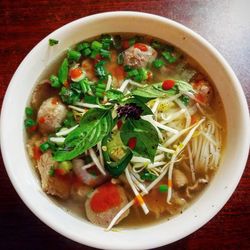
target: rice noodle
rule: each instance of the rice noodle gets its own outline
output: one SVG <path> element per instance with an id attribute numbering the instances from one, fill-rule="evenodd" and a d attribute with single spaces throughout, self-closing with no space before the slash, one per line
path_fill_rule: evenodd
<path id="1" fill-rule="evenodd" d="M 101 164 L 93 149 L 91 147 L 89 150 L 89 153 L 93 161 L 96 165 L 99 170 L 102 174 L 103 175 L 104 175 L 105 177 L 106 173 L 103 166 Z"/>
<path id="2" fill-rule="evenodd" d="M 74 104 L 81 107 L 90 108 L 100 108 L 100 105 L 88 103 L 78 102 L 77 102 Z"/>
<path id="3" fill-rule="evenodd" d="M 127 180 L 131 187 L 136 197 L 141 196 L 135 187 L 135 186 L 130 175 L 128 168 L 125 169 L 125 174 L 127 178 Z M 141 205 L 141 206 L 145 214 L 148 214 L 149 212 L 149 211 L 144 201 L 143 200 L 143 199 L 140 200 L 143 201 L 138 203 Z"/>
<path id="4" fill-rule="evenodd" d="M 65 129 L 60 131 L 56 133 L 56 136 L 64 136 L 68 134 L 73 131 L 73 130 L 79 126 L 80 125 L 75 125 L 75 126 L 68 129 Z"/>
<path id="5" fill-rule="evenodd" d="M 78 107 L 76 107 L 72 105 L 68 105 L 68 108 L 75 110 L 82 113 L 85 113 L 87 111 L 84 109 L 82 109 Z"/>
<path id="6" fill-rule="evenodd" d="M 188 134 L 181 144 L 182 144 L 182 147 L 177 147 L 176 151 L 173 155 L 170 162 L 170 165 L 168 173 L 168 182 L 172 182 L 172 175 L 174 164 L 174 162 L 176 158 L 184 148 L 190 140 L 191 139 L 193 134 L 198 127 L 205 121 L 205 117 L 195 124 L 195 125 L 189 132 Z M 172 193 L 172 186 L 169 186 L 168 191 L 167 197 L 167 201 L 169 204 L 171 199 Z"/>

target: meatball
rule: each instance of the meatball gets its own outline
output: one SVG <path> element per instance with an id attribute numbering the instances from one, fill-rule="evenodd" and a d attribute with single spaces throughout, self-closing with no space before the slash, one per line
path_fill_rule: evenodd
<path id="1" fill-rule="evenodd" d="M 54 132 L 55 132 L 56 128 L 60 127 L 63 120 L 66 118 L 67 110 L 64 104 L 60 101 L 58 97 L 51 97 L 43 102 L 38 111 L 37 118 L 37 119 L 39 126 L 39 131 L 43 134 L 48 134 Z"/>
<path id="2" fill-rule="evenodd" d="M 213 91 L 212 87 L 209 82 L 208 82 L 204 80 L 200 80 L 192 84 L 192 85 L 194 89 L 197 93 L 196 94 L 196 99 L 201 103 L 205 105 L 209 105 L 211 102 L 213 95 Z"/>
<path id="3" fill-rule="evenodd" d="M 41 178 L 41 182 L 43 191 L 49 194 L 59 197 L 63 199 L 67 199 L 69 197 L 71 188 L 71 175 L 67 174 L 63 176 L 59 176 L 55 175 L 56 176 L 50 176 L 49 173 L 51 166 L 54 166 L 58 163 L 54 161 L 52 157 L 51 152 L 47 151 L 49 152 L 43 153 L 37 163 L 37 167 Z"/>
<path id="4" fill-rule="evenodd" d="M 94 224 L 98 225 L 102 227 L 107 227 L 115 216 L 128 202 L 124 189 L 120 186 L 109 182 L 97 188 L 86 201 L 85 205 L 86 213 L 87 218 Z M 118 223 L 123 219 L 129 214 L 129 210 L 126 210 L 117 222 Z"/>
<path id="5" fill-rule="evenodd" d="M 157 56 L 157 51 L 152 48 L 151 46 L 145 44 L 139 43 L 137 43 L 124 51 L 124 65 L 127 65 L 138 68 L 142 67 L 146 67 L 147 65 L 148 64 L 155 60 L 155 59 Z"/>
<path id="6" fill-rule="evenodd" d="M 31 107 L 35 109 L 36 110 L 38 109 L 44 100 L 49 98 L 50 97 L 55 96 L 58 90 L 52 87 L 51 86 L 49 81 L 48 80 L 44 80 L 46 81 L 43 81 L 36 86 L 32 94 L 31 99 Z"/>

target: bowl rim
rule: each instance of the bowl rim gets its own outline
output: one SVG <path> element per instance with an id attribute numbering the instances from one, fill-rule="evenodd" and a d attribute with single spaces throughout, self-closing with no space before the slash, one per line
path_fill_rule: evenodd
<path id="1" fill-rule="evenodd" d="M 22 70 L 24 63 L 32 54 L 36 50 L 50 37 L 53 37 L 54 32 L 61 32 L 69 27 L 76 25 L 87 20 L 93 20 L 95 19 L 112 17 L 116 15 L 127 17 L 134 17 L 132 16 L 147 18 L 157 20 L 157 21 L 167 23 L 186 33 L 188 33 L 204 45 L 219 61 L 223 65 L 226 72 L 229 75 L 238 91 L 239 99 L 244 114 L 244 122 L 246 134 L 246 139 L 242 148 L 244 151 L 244 158 L 241 159 L 241 168 L 237 170 L 238 176 L 237 181 L 233 184 L 231 189 L 227 193 L 221 200 L 218 209 L 209 213 L 209 215 L 205 216 L 201 222 L 193 226 L 191 230 L 183 232 L 174 239 L 167 242 L 163 240 L 153 244 L 149 247 L 152 248 L 162 246 L 173 242 L 185 237 L 200 228 L 219 212 L 232 195 L 238 184 L 245 168 L 246 162 L 248 157 L 248 153 L 250 142 L 250 124 L 248 115 L 248 108 L 246 99 L 242 88 L 235 74 L 229 65 L 219 52 L 206 40 L 194 31 L 179 23 L 168 18 L 148 13 L 131 11 L 114 11 L 110 12 L 105 12 L 83 17 L 66 24 L 59 28 L 49 34 L 36 45 L 34 47 L 25 57 L 22 61 L 13 75 L 8 87 L 3 101 L 1 113 L 0 129 L 1 148 L 4 164 L 8 175 L 16 191 L 28 208 L 42 221 L 51 228 L 68 238 L 77 242 L 93 247 L 109 249 L 112 244 L 103 245 L 103 242 L 97 242 L 91 239 L 87 239 L 81 240 L 73 234 L 65 231 L 66 230 L 56 226 L 46 218 L 46 215 L 41 214 L 39 210 L 20 189 L 19 184 L 15 181 L 10 167 L 9 160 L 10 155 L 5 149 L 5 141 L 2 140 L 6 124 L 4 119 L 7 115 L 8 108 L 6 104 L 11 97 L 12 90 L 15 82 L 15 77 Z M 117 246 L 112 246 L 116 249 L 120 247 Z M 136 249 L 140 249 L 137 246 Z"/>

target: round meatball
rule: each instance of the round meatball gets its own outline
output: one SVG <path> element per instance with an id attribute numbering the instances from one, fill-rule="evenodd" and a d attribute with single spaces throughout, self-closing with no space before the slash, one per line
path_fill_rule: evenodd
<path id="1" fill-rule="evenodd" d="M 86 211 L 86 215 L 90 222 L 91 222 L 102 227 L 108 227 L 112 220 L 115 216 L 128 202 L 124 189 L 120 186 L 109 182 L 97 188 L 86 201 L 85 206 Z M 123 219 L 129 214 L 129 210 L 126 210 L 119 219 L 116 224 L 120 222 Z"/>
<path id="2" fill-rule="evenodd" d="M 196 95 L 197 100 L 203 104 L 208 106 L 211 102 L 213 97 L 213 91 L 212 87 L 209 82 L 208 82 L 204 80 L 200 80 L 192 84 L 193 87 L 196 92 L 197 92 Z"/>
<path id="3" fill-rule="evenodd" d="M 141 43 L 137 43 L 124 51 L 124 65 L 127 65 L 138 68 L 142 67 L 146 67 L 147 65 L 148 64 L 155 60 L 155 59 L 157 56 L 157 51 L 152 48 L 151 46 Z"/>
<path id="4" fill-rule="evenodd" d="M 56 128 L 60 127 L 63 120 L 66 118 L 67 110 L 64 104 L 60 101 L 58 97 L 51 97 L 43 102 L 38 111 L 37 117 L 37 121 L 39 125 L 39 131 L 43 134 L 48 134 L 54 132 L 55 132 Z"/>

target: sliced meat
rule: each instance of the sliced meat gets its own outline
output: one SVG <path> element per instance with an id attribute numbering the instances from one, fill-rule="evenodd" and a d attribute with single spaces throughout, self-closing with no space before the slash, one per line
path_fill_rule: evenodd
<path id="1" fill-rule="evenodd" d="M 106 182 L 109 177 L 110 179 L 110 177 L 107 172 L 106 176 L 102 175 L 95 165 L 94 165 L 88 168 L 83 168 L 84 164 L 84 160 L 80 159 L 75 159 L 72 161 L 73 165 L 73 170 L 75 174 L 82 182 L 83 183 L 91 187 L 95 187 L 99 186 L 105 182 Z"/>
<path id="2" fill-rule="evenodd" d="M 51 176 L 50 177 L 49 172 L 52 166 L 56 166 L 57 162 L 54 161 L 50 152 L 49 151 L 41 155 L 40 159 L 38 160 L 37 167 L 40 174 L 42 187 L 43 191 L 49 194 L 59 197 L 63 199 L 67 199 L 69 197 L 71 188 L 71 175 L 67 174 L 63 176 Z"/>
<path id="3" fill-rule="evenodd" d="M 186 176 L 182 171 L 178 169 L 174 169 L 173 174 L 173 182 L 174 188 L 178 188 L 177 189 L 187 186 L 188 182 L 188 180 Z"/>
<path id="4" fill-rule="evenodd" d="M 62 122 L 66 117 L 67 111 L 66 106 L 62 103 L 58 97 L 51 97 L 44 101 L 40 107 L 38 111 L 37 117 L 37 121 L 39 125 L 39 131 L 43 134 L 47 134 L 55 132 L 56 128 L 60 127 Z"/>
<path id="5" fill-rule="evenodd" d="M 194 89 L 197 93 L 196 94 L 196 99 L 200 102 L 205 105 L 209 105 L 210 104 L 213 97 L 213 89 L 210 83 L 204 80 L 199 80 L 199 81 L 192 83 L 192 85 Z"/>
<path id="6" fill-rule="evenodd" d="M 98 225 L 102 227 L 107 227 L 115 216 L 128 202 L 124 189 L 120 186 L 109 182 L 101 186 L 95 190 L 87 200 L 85 204 L 86 214 L 87 218 L 94 224 Z M 125 210 L 127 211 L 120 217 L 116 224 L 120 222 L 123 219 L 129 214 L 129 210 Z"/>
<path id="7" fill-rule="evenodd" d="M 39 110 L 38 109 L 44 100 L 48 99 L 50 97 L 57 95 L 58 91 L 58 90 L 52 87 L 51 86 L 49 80 L 44 80 L 36 86 L 32 94 L 31 99 L 31 107 L 35 109 L 35 110 Z"/>
<path id="8" fill-rule="evenodd" d="M 145 67 L 153 61 L 154 61 L 157 56 L 157 51 L 152 48 L 151 46 L 141 43 L 137 43 L 124 51 L 124 65 L 127 65 L 138 68 L 143 67 Z"/>

